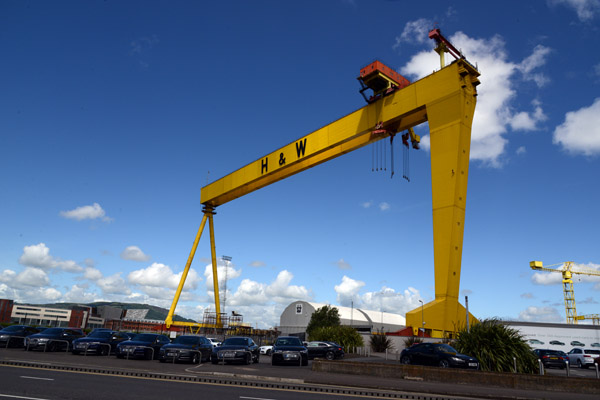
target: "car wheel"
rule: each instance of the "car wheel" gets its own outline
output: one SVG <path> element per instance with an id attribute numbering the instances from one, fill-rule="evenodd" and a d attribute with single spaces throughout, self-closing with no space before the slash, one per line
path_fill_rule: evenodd
<path id="1" fill-rule="evenodd" d="M 74 355 L 78 355 L 79 353 L 80 352 L 76 350 L 72 350 L 72 354 Z"/>
<path id="2" fill-rule="evenodd" d="M 217 363 L 218 365 L 218 359 L 212 359 L 211 357 L 211 363 L 216 365 Z"/>
<path id="3" fill-rule="evenodd" d="M 325 354 L 325 358 L 328 360 L 333 360 L 335 357 L 334 353 L 330 351 L 329 351 Z"/>
<path id="4" fill-rule="evenodd" d="M 252 354 L 247 354 L 245 358 L 244 362 L 246 365 L 250 365 L 252 362 Z"/>
<path id="5" fill-rule="evenodd" d="M 259 361 L 260 355 L 257 354 L 255 358 L 253 360 L 254 363 L 259 363 Z"/>
<path id="6" fill-rule="evenodd" d="M 577 360 L 577 364 L 579 368 L 583 368 L 583 366 L 581 360 Z"/>
<path id="7" fill-rule="evenodd" d="M 447 360 L 443 359 L 439 361 L 439 366 L 442 368 L 448 368 L 449 366 L 449 362 Z"/>
<path id="8" fill-rule="evenodd" d="M 116 357 L 120 359 L 123 359 L 124 357 L 125 356 L 121 354 L 117 354 Z"/>
<path id="9" fill-rule="evenodd" d="M 100 351 L 99 349 L 99 354 L 102 356 L 107 356 L 109 353 L 109 348 L 105 346 L 101 346 Z"/>
<path id="10" fill-rule="evenodd" d="M 198 364 L 200 360 L 199 354 L 198 353 L 194 353 L 192 357 L 192 361 L 191 359 L 192 364 Z"/>
<path id="11" fill-rule="evenodd" d="M 45 349 L 49 352 L 54 352 L 58 350 L 58 347 L 56 343 L 52 343 L 52 342 L 47 345 L 47 349 Z"/>
<path id="12" fill-rule="evenodd" d="M 406 356 L 402 356 L 400 362 L 405 365 L 409 365 L 411 364 L 411 360 L 409 356 L 405 355 Z"/>
<path id="13" fill-rule="evenodd" d="M 269 356 L 270 356 L 272 352 L 273 351 L 269 349 L 266 351 L 266 355 Z"/>
<path id="14" fill-rule="evenodd" d="M 159 362 L 164 363 L 166 362 L 166 359 L 161 359 L 163 358 L 159 359 Z"/>
<path id="15" fill-rule="evenodd" d="M 271 362 L 272 366 L 276 366 L 277 364 L 276 359 L 275 361 L 275 357 L 272 357 L 272 358 Z"/>
<path id="16" fill-rule="evenodd" d="M 304 359 L 303 358 L 302 363 L 301 365 L 303 366 L 307 366 L 308 364 L 308 359 Z"/>

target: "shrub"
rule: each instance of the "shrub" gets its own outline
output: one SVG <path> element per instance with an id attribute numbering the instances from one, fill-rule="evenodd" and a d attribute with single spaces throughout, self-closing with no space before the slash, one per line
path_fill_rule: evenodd
<path id="1" fill-rule="evenodd" d="M 390 350 L 394 348 L 392 341 L 389 337 L 382 333 L 378 333 L 370 336 L 370 345 L 371 349 L 375 352 L 385 352 L 386 350 Z"/>
<path id="2" fill-rule="evenodd" d="M 514 358 L 516 358 L 517 372 L 524 373 L 537 373 L 539 367 L 532 349 L 520 333 L 516 330 L 507 326 L 497 319 L 488 319 L 472 325 L 469 331 L 465 328 L 459 330 L 456 341 L 452 345 L 460 352 L 475 357 L 480 361 L 481 370 L 497 372 L 514 372 Z"/>
<path id="3" fill-rule="evenodd" d="M 424 340 L 420 337 L 414 336 L 410 337 L 408 337 L 408 338 L 404 340 L 404 343 L 405 347 L 409 347 L 417 343 L 422 343 L 423 341 Z"/>

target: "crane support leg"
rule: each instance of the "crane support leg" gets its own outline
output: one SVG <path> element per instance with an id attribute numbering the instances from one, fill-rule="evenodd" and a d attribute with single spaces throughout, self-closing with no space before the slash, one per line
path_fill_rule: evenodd
<path id="1" fill-rule="evenodd" d="M 211 251 L 212 269 L 213 275 L 214 297 L 216 316 L 216 323 L 217 327 L 222 327 L 221 314 L 218 279 L 217 266 L 216 250 L 215 246 L 214 229 L 214 225 L 213 220 L 214 210 L 212 207 L 206 206 L 205 216 L 208 213 L 209 227 L 210 237 Z"/>
<path id="2" fill-rule="evenodd" d="M 205 226 L 207 219 L 207 214 L 205 213 L 203 217 L 195 239 L 183 272 L 177 289 L 170 309 L 168 314 L 165 320 L 165 324 L 167 329 L 173 324 L 173 316 L 186 279 L 194 257 L 198 244 Z"/>
<path id="3" fill-rule="evenodd" d="M 199 242 L 205 226 L 208 219 L 210 234 L 211 252 L 213 276 L 215 299 L 215 303 L 217 319 L 217 326 L 221 326 L 220 313 L 220 308 L 218 282 L 216 254 L 214 236 L 213 214 L 214 215 L 214 207 L 206 206 L 204 210 L 204 214 L 183 272 L 170 309 L 165 320 L 165 324 L 167 329 L 174 325 L 182 325 L 187 326 L 191 324 L 178 324 L 172 319 L 190 268 Z M 195 327 L 197 324 L 193 324 Z"/>
<path id="4" fill-rule="evenodd" d="M 433 229 L 435 289 L 435 300 L 406 314 L 406 324 L 414 329 L 423 327 L 436 337 L 442 337 L 466 325 L 466 310 L 458 301 L 460 280 L 468 174 L 472 122 L 475 106 L 475 97 L 470 85 L 465 85 L 463 89 L 450 95 L 427 104 L 426 109 L 430 131 Z M 469 316 L 470 323 L 476 320 L 473 316 Z"/>

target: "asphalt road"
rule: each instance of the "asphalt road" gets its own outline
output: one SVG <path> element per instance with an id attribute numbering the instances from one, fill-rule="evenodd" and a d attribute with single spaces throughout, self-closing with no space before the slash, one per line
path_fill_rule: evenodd
<path id="1" fill-rule="evenodd" d="M 44 399 L 79 399 L 92 400 L 103 397 L 135 399 L 142 396 L 146 399 L 161 398 L 180 398 L 179 394 L 212 399 L 304 399 L 372 397 L 382 393 L 393 398 L 454 399 L 465 397 L 480 398 L 565 399 L 566 393 L 521 391 L 481 386 L 471 386 L 379 378 L 364 376 L 317 373 L 309 367 L 291 366 L 270 366 L 270 357 L 262 356 L 259 364 L 244 365 L 180 364 L 164 364 L 157 361 L 135 360 L 122 360 L 112 356 L 107 357 L 74 355 L 64 352 L 57 353 L 27 352 L 20 349 L 0 349 L 0 361 L 19 363 L 12 366 L 0 366 L 0 399 L 7 395 Z M 200 382 L 189 382 L 173 381 L 173 377 L 211 378 Z M 589 377 L 595 377 L 595 371 L 574 369 L 570 373 L 585 373 Z M 596 396 L 571 395 L 567 398 L 590 399 L 596 400 Z M 381 358 L 361 359 L 354 360 L 386 362 Z M 61 371 L 43 369 L 46 365 L 65 370 Z M 565 370 L 550 370 L 564 376 Z M 115 374 L 124 374 L 128 376 L 109 375 L 106 371 Z M 336 388 L 330 393 L 325 393 L 330 388 Z M 75 370 L 84 369 L 83 373 Z"/>

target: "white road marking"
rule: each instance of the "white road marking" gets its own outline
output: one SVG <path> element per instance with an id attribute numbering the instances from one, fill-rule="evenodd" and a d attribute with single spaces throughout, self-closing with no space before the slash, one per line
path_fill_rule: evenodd
<path id="1" fill-rule="evenodd" d="M 30 397 L 16 396 L 12 395 L 2 394 L 0 392 L 0 398 L 12 398 L 16 399 L 33 400 L 50 400 L 48 399 L 36 398 Z"/>
<path id="2" fill-rule="evenodd" d="M 239 398 L 241 399 L 254 400 L 275 400 L 273 399 L 262 398 L 250 397 L 240 396 Z"/>
<path id="3" fill-rule="evenodd" d="M 48 378 L 35 377 L 29 376 L 20 376 L 21 378 L 28 379 L 43 380 L 50 381 L 54 381 L 54 379 Z"/>

